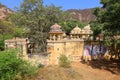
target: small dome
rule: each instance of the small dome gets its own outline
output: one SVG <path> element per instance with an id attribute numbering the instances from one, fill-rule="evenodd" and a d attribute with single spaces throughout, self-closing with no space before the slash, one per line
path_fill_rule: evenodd
<path id="1" fill-rule="evenodd" d="M 82 29 L 86 30 L 90 30 L 90 24 L 89 24 Z"/>
<path id="2" fill-rule="evenodd" d="M 50 27 L 50 32 L 62 32 L 61 27 L 61 26 L 56 23 Z"/>
<path id="3" fill-rule="evenodd" d="M 56 23 L 49 28 L 54 29 L 60 29 L 62 27 Z"/>
<path id="4" fill-rule="evenodd" d="M 77 34 L 81 33 L 81 29 L 77 26 L 71 31 L 71 34 Z"/>

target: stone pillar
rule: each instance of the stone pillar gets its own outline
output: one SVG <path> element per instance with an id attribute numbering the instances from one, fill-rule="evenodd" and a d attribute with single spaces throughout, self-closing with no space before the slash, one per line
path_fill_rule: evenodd
<path id="1" fill-rule="evenodd" d="M 61 40 L 61 36 L 59 34 L 57 40 Z"/>
<path id="2" fill-rule="evenodd" d="M 28 59 L 27 52 L 27 46 L 26 42 L 24 42 L 22 43 L 23 49 L 23 59 Z"/>
<path id="3" fill-rule="evenodd" d="M 82 35 L 83 40 L 85 37 L 85 35 Z"/>
<path id="4" fill-rule="evenodd" d="M 70 35 L 70 39 L 73 39 L 73 37 L 74 36 Z"/>
<path id="5" fill-rule="evenodd" d="M 77 39 L 79 39 L 79 34 L 77 34 Z"/>
<path id="6" fill-rule="evenodd" d="M 60 40 L 63 39 L 62 33 L 60 36 Z"/>
<path id="7" fill-rule="evenodd" d="M 53 38 L 54 42 L 55 41 L 55 37 L 56 38 L 54 33 Z"/>

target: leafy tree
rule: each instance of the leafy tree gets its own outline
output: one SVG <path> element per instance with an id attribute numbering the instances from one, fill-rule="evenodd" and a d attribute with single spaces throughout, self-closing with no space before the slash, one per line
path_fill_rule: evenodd
<path id="1" fill-rule="evenodd" d="M 105 1 L 103 0 L 100 2 L 102 2 L 104 6 L 103 7 L 105 8 L 104 11 L 101 11 L 105 14 L 102 14 L 101 19 L 101 23 L 105 24 L 104 25 L 104 28 L 103 29 L 107 35 L 113 36 L 120 35 L 120 30 L 119 32 L 120 28 L 119 25 L 120 27 L 120 22 L 119 24 L 120 20 L 120 15 L 119 17 L 120 13 L 120 1 L 118 0 L 109 0 Z"/>
<path id="2" fill-rule="evenodd" d="M 98 38 L 98 36 L 103 30 L 103 25 L 101 24 L 97 21 L 92 21 L 91 23 L 90 21 L 91 28 L 93 32 L 93 37 L 95 41 L 97 36 Z"/>
<path id="3" fill-rule="evenodd" d="M 18 9 L 18 12 L 16 14 L 12 15 L 12 18 L 10 20 L 14 22 L 19 26 L 21 26 L 25 28 L 25 32 L 27 37 L 29 38 L 32 45 L 33 45 L 34 49 L 36 48 L 37 49 L 34 51 L 42 52 L 40 51 L 45 52 L 46 50 L 46 42 L 48 35 L 49 30 L 51 25 L 54 25 L 52 24 L 60 22 L 64 20 L 65 20 L 65 16 L 63 11 L 60 8 L 62 7 L 56 7 L 53 5 L 47 6 L 43 5 L 43 1 L 41 0 L 24 0 L 22 4 L 21 5 L 20 9 Z"/>
<path id="4" fill-rule="evenodd" d="M 66 20 L 68 21 L 64 21 L 59 24 L 62 26 L 62 30 L 66 32 L 66 33 L 70 33 L 70 32 L 73 28 L 77 26 L 81 28 L 82 28 L 86 25 L 76 20 Z"/>
<path id="5" fill-rule="evenodd" d="M 23 28 L 16 27 L 14 24 L 8 21 L 3 20 L 5 21 L 0 21 L 0 51 L 3 50 L 4 50 L 4 40 L 9 39 L 15 37 L 21 37 L 23 34 Z"/>
<path id="6" fill-rule="evenodd" d="M 94 12 L 95 16 L 96 14 L 97 20 L 95 22 L 91 22 L 92 26 L 92 30 L 93 29 L 95 33 L 93 33 L 98 35 L 99 33 L 103 33 L 105 38 L 105 41 L 104 42 L 108 45 L 112 47 L 113 48 L 109 48 L 111 49 L 110 52 L 114 54 L 114 55 L 119 57 L 118 54 L 120 55 L 119 50 L 120 48 L 118 47 L 120 43 L 120 39 L 117 38 L 117 36 L 120 36 L 120 26 L 119 28 L 120 24 L 120 1 L 118 0 L 101 0 L 101 4 L 103 4 L 103 6 L 100 10 L 100 8 L 96 8 Z"/>
<path id="7" fill-rule="evenodd" d="M 5 34 L 14 33 L 14 28 L 12 27 L 14 27 L 10 22 L 4 21 L 0 21 L 0 34 Z"/>
<path id="8" fill-rule="evenodd" d="M 97 22 L 96 20 L 95 25 L 97 23 L 98 26 L 102 26 L 97 29 L 102 30 L 99 32 L 104 31 L 102 32 L 106 35 L 104 36 L 109 36 L 114 37 L 112 36 L 120 35 L 120 30 L 119 32 L 120 28 L 120 22 L 119 24 L 120 20 L 120 15 L 119 17 L 120 13 L 120 1 L 118 0 L 101 0 L 101 2 L 103 5 L 102 9 L 98 8 L 95 9 L 94 14 L 95 14 L 97 18 Z"/>
<path id="9" fill-rule="evenodd" d="M 94 41 L 96 38 L 96 36 L 97 38 L 99 34 L 103 32 L 103 24 L 101 22 L 101 17 L 103 13 L 100 11 L 102 11 L 104 10 L 99 7 L 95 8 L 95 9 L 93 13 L 96 17 L 96 21 L 91 21 L 90 23 L 92 31 L 93 29 L 93 33 Z"/>

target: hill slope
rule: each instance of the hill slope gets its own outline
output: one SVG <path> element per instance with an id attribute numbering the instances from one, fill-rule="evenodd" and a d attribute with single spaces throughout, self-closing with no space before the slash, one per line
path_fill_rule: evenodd
<path id="1" fill-rule="evenodd" d="M 79 20 L 80 22 L 89 23 L 91 21 L 97 20 L 96 19 L 95 15 L 93 15 L 94 8 L 90 8 L 92 9 L 84 9 L 82 10 L 72 9 L 65 11 L 68 12 L 71 14 L 72 14 L 72 18 L 76 20 Z M 0 20 L 3 19 L 5 19 L 9 13 L 12 13 L 15 12 L 5 6 L 1 4 L 0 5 Z"/>
<path id="2" fill-rule="evenodd" d="M 1 4 L 0 5 L 0 20 L 2 20 L 6 18 L 9 13 L 13 13 L 13 11 L 5 6 Z"/>
<path id="3" fill-rule="evenodd" d="M 69 12 L 71 15 L 72 13 L 72 18 L 76 20 L 78 20 L 85 23 L 89 23 L 91 21 L 95 21 L 96 19 L 95 15 L 93 15 L 94 8 L 90 9 L 85 9 L 81 10 L 71 9 L 66 11 Z"/>
<path id="4" fill-rule="evenodd" d="M 112 73 L 108 71 L 103 69 L 99 69 L 93 68 L 92 67 L 85 64 L 79 63 L 73 63 L 71 68 L 63 68 L 56 66 L 51 66 L 45 67 L 40 69 L 39 72 L 37 80 L 120 80 L 120 74 L 116 74 L 118 75 Z"/>

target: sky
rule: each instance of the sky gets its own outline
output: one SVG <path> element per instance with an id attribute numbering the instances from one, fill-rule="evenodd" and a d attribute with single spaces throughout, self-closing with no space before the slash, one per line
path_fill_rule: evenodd
<path id="1" fill-rule="evenodd" d="M 44 4 L 47 5 L 54 4 L 56 6 L 61 6 L 62 8 L 62 10 L 75 9 L 84 9 L 97 7 L 101 7 L 103 5 L 100 4 L 100 0 L 44 0 Z M 0 0 L 0 3 L 4 4 L 4 5 L 13 10 L 16 8 L 14 7 L 19 7 L 21 3 L 23 0 Z"/>

